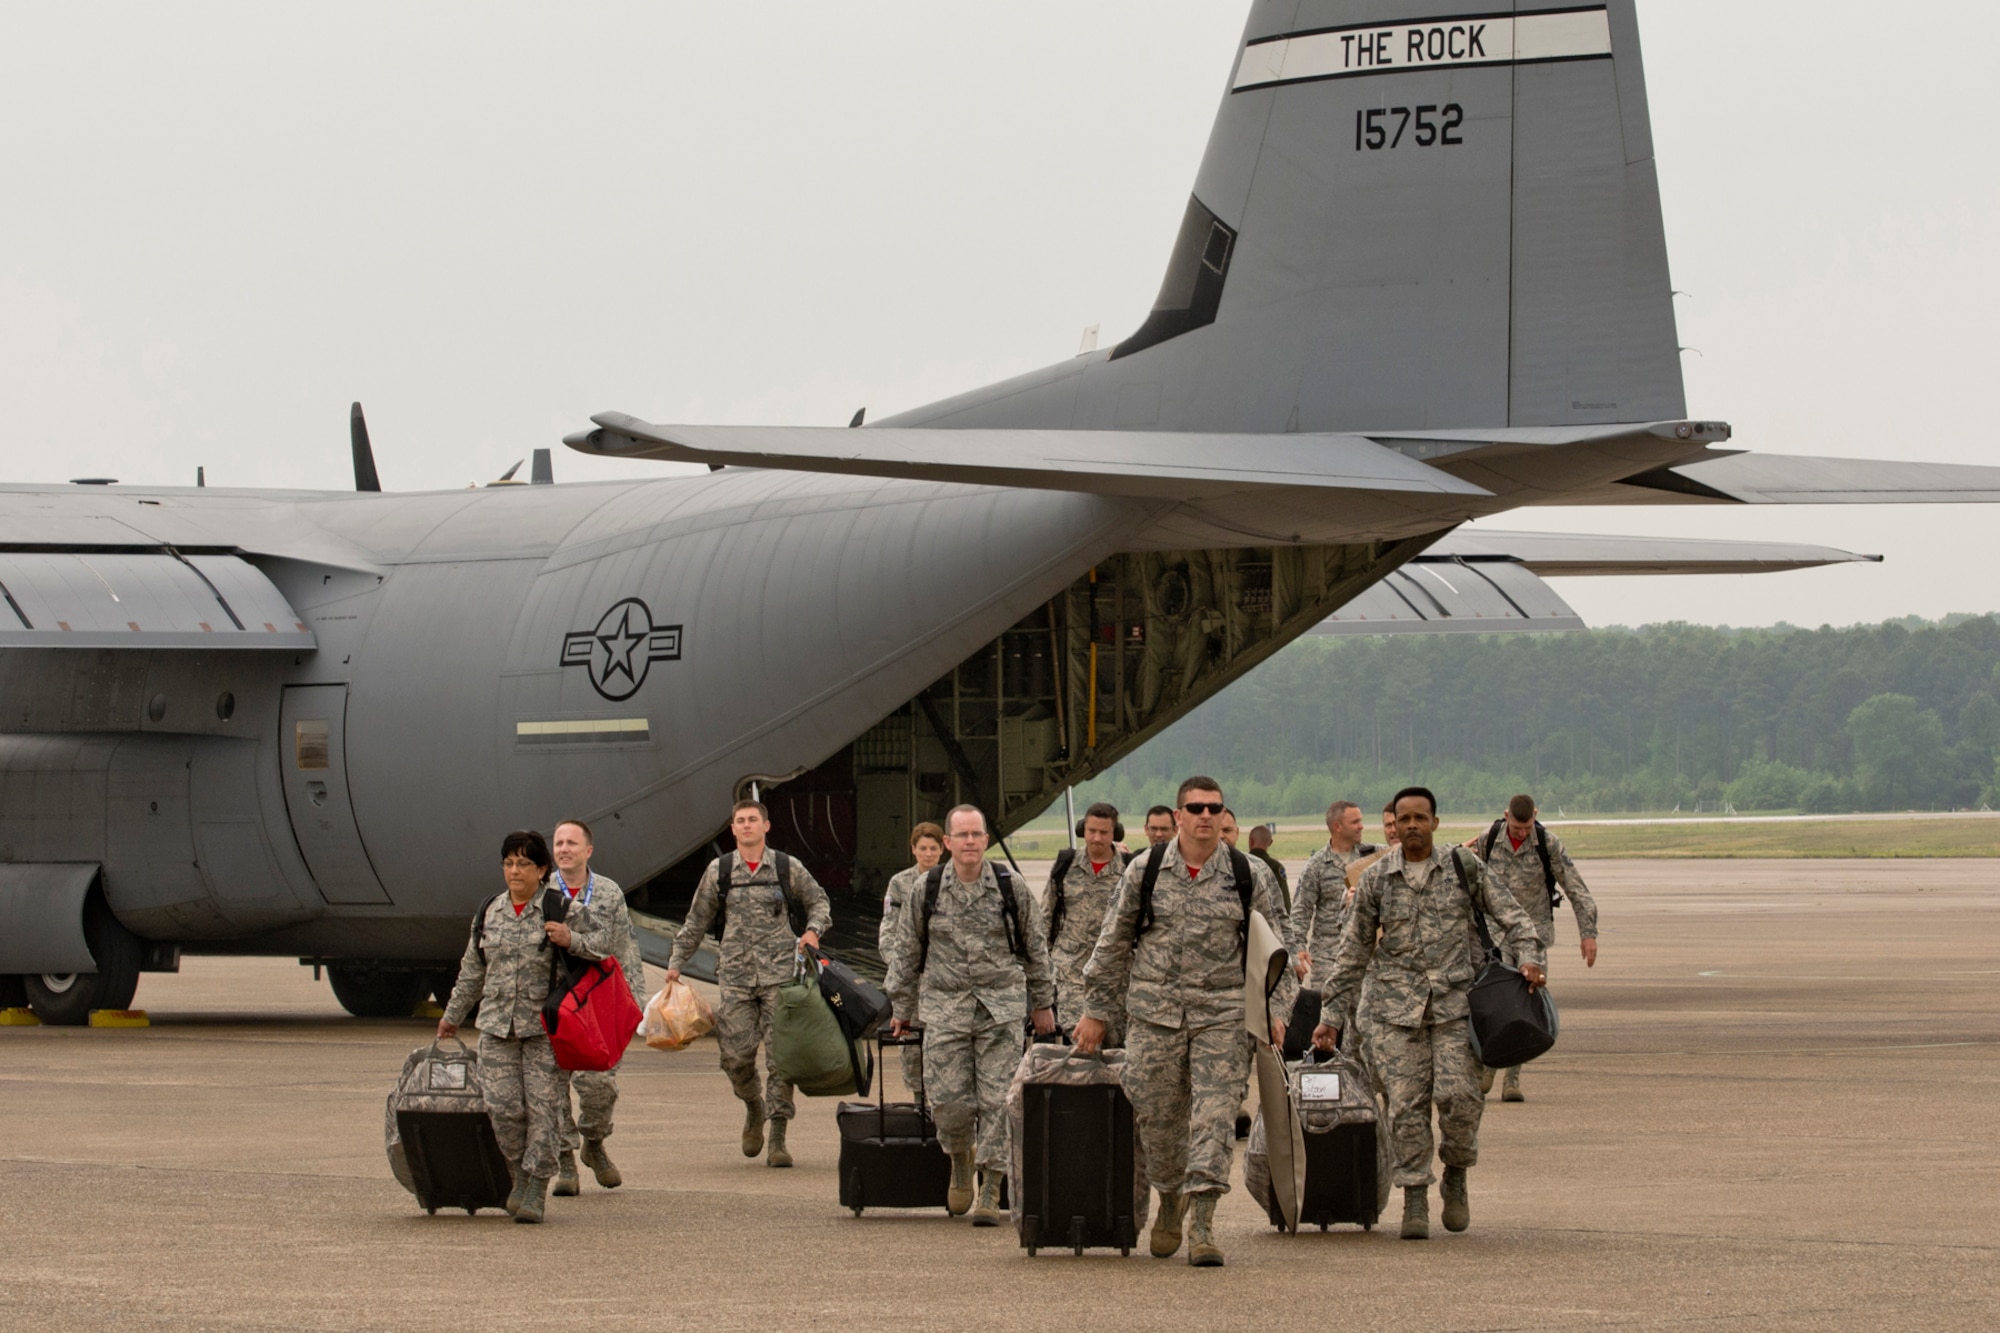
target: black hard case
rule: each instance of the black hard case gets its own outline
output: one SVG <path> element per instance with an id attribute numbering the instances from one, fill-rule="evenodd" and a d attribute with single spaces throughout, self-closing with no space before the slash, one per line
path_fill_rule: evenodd
<path id="1" fill-rule="evenodd" d="M 1021 1174 L 1022 1194 L 1018 1210 L 1020 1243 L 1032 1257 L 1042 1247 L 1066 1246 L 1079 1256 L 1085 1248 L 1116 1248 L 1125 1256 L 1136 1243 L 1134 1130 L 1131 1106 L 1122 1088 L 1114 1085 L 1073 1086 L 1032 1083 L 1025 1084 Z"/>
<path id="2" fill-rule="evenodd" d="M 878 1085 L 878 1102 L 840 1102 L 835 1113 L 841 1141 L 838 1164 L 840 1204 L 859 1216 L 866 1207 L 913 1208 L 946 1208 L 951 1162 L 940 1146 L 931 1114 L 922 1103 L 885 1103 L 885 1088 Z M 902 1038 L 879 1036 L 879 1047 L 919 1044 L 920 1034 Z"/>
<path id="3" fill-rule="evenodd" d="M 1306 1181 L 1299 1214 L 1299 1226 L 1317 1225 L 1322 1231 L 1332 1225 L 1348 1223 L 1371 1229 L 1379 1217 L 1378 1144 L 1377 1131 L 1374 1125 L 1343 1124 L 1325 1133 L 1305 1134 L 1307 1164 Z M 1281 1217 L 1273 1215 L 1274 1224 L 1283 1222 Z"/>
<path id="4" fill-rule="evenodd" d="M 503 1208 L 511 1191 L 510 1168 L 499 1148 L 489 1114 L 442 1111 L 397 1110 L 397 1127 L 420 1204 L 432 1215 L 440 1208 L 462 1208 L 469 1214 L 483 1208 Z"/>

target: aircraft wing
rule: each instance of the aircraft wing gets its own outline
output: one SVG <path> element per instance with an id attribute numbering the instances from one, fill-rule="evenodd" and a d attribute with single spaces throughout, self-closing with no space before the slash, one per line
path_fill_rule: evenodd
<path id="1" fill-rule="evenodd" d="M 1181 501 L 1195 482 L 1210 496 L 1287 489 L 1413 492 L 1441 496 L 1486 497 L 1490 492 L 1357 434 L 1233 434 L 1196 432 L 973 429 L 906 427 L 854 430 L 842 428 L 654 425 L 618 412 L 594 415 L 598 430 L 566 436 L 565 443 L 585 453 L 737 466 L 1069 491 Z"/>
<path id="2" fill-rule="evenodd" d="M 1347 635 L 1527 632 L 1561 632 L 1586 629 L 1587 625 L 1542 576 L 1733 574 L 1772 572 L 1882 559 L 1827 547 L 1798 544 L 1466 529 L 1451 533 L 1314 627 L 1312 636 Z"/>

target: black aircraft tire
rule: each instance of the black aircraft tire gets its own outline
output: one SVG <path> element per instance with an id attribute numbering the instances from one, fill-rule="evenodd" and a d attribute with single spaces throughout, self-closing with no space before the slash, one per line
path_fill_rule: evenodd
<path id="1" fill-rule="evenodd" d="M 434 976 L 430 972 L 380 969 L 364 965 L 328 965 L 327 975 L 336 998 L 351 1015 L 360 1018 L 410 1018 L 419 1003 L 430 993 Z"/>
<path id="2" fill-rule="evenodd" d="M 17 975 L 0 975 L 0 1009 L 25 1007 L 28 1003 L 24 977 Z"/>
<path id="3" fill-rule="evenodd" d="M 440 1008 L 447 1007 L 458 976 L 459 967 L 455 964 L 449 967 L 436 970 L 430 974 L 430 997 Z"/>
<path id="4" fill-rule="evenodd" d="M 84 919 L 85 938 L 99 970 L 96 974 L 30 975 L 21 978 L 28 1004 L 42 1023 L 52 1026 L 85 1026 L 93 1010 L 122 1010 L 129 1007 L 137 988 L 143 949 L 142 942 L 115 919 L 96 890 L 85 900 Z"/>

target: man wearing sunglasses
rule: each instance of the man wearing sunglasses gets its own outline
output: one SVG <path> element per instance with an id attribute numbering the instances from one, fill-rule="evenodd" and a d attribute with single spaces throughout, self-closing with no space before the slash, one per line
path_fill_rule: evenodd
<path id="1" fill-rule="evenodd" d="M 1265 866 L 1222 844 L 1223 795 L 1213 777 L 1190 777 L 1180 785 L 1176 837 L 1135 859 L 1122 878 L 1085 976 L 1086 1008 L 1074 1035 L 1079 1052 L 1095 1053 L 1104 1043 L 1107 1017 L 1123 1005 L 1128 1015 L 1126 1089 L 1160 1205 L 1149 1240 L 1154 1257 L 1169 1258 L 1181 1248 L 1184 1209 L 1190 1264 L 1220 1267 L 1224 1257 L 1212 1234 L 1216 1204 L 1228 1187 L 1236 1112 L 1247 1090 L 1252 1044 L 1242 1027 L 1248 916 L 1254 909 L 1282 935 L 1286 918 L 1276 883 Z M 1287 969 L 1273 998 L 1273 1041 L 1281 1044 L 1297 981 Z"/>

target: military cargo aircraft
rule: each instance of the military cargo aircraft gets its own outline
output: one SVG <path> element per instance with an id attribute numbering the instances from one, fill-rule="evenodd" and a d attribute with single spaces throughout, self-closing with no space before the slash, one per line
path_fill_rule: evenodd
<path id="1" fill-rule="evenodd" d="M 773 807 L 776 833 L 863 921 L 913 822 L 972 801 L 1006 834 L 1304 633 L 1573 625 L 1539 575 L 1793 568 L 1859 558 L 1830 548 L 1456 531 L 1468 521 L 1527 505 L 1860 503 L 2000 500 L 2000 468 L 1751 455 L 1685 403 L 1634 3 L 1469 6 L 1401 0 L 1253 3 L 1154 309 L 1116 345 L 856 429 L 656 424 L 608 411 L 567 443 L 595 455 L 709 463 L 708 475 L 558 486 L 541 458 L 533 483 L 434 493 L 384 493 L 357 410 L 353 493 L 93 485 L 0 487 L 0 999 L 62 1024 L 130 1004 L 142 970 L 176 968 L 182 953 L 286 955 L 324 967 L 352 1013 L 396 1016 L 447 985 L 504 830 L 582 816 L 642 907 L 670 911 L 709 856 L 733 795 L 757 789 Z"/>

